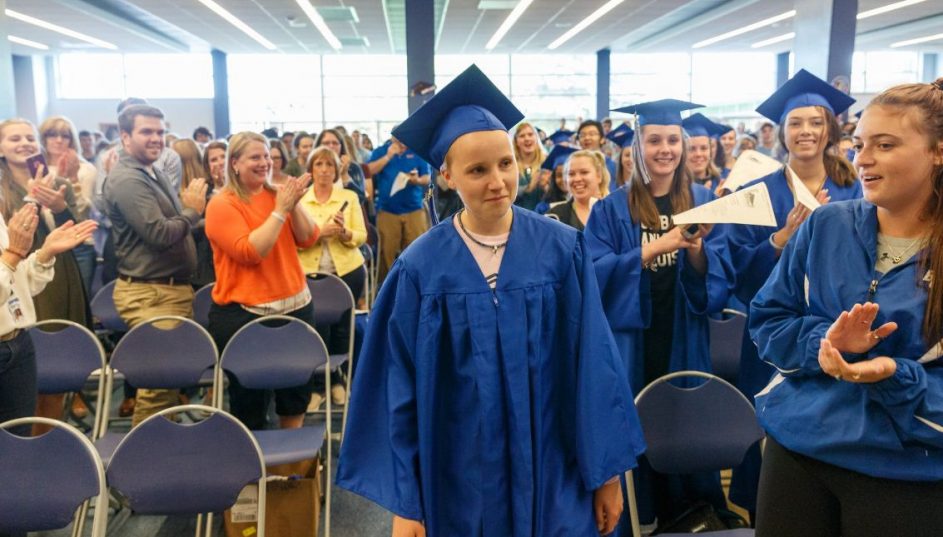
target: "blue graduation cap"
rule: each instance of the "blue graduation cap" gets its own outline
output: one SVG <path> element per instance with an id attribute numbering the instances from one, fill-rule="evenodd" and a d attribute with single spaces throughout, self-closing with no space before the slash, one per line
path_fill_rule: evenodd
<path id="1" fill-rule="evenodd" d="M 483 131 L 500 130 L 506 132 L 525 117 L 514 105 L 481 71 L 476 65 L 471 65 L 392 131 L 393 136 L 437 169 L 443 164 L 447 152 L 456 139 L 467 133 Z"/>
<path id="2" fill-rule="evenodd" d="M 570 155 L 578 150 L 577 148 L 560 145 L 555 145 L 541 165 L 541 169 L 553 171 L 559 166 L 564 164 L 566 160 Z"/>
<path id="3" fill-rule="evenodd" d="M 728 133 L 729 132 L 734 131 L 734 127 L 724 124 L 718 124 L 719 128 L 720 126 L 720 131 L 712 137 L 718 138 Z"/>
<path id="4" fill-rule="evenodd" d="M 699 137 L 703 136 L 712 137 L 718 136 L 727 130 L 725 127 L 712 121 L 701 113 L 695 113 L 682 121 L 682 127 L 687 133 L 689 137 Z"/>
<path id="5" fill-rule="evenodd" d="M 575 133 L 573 131 L 565 130 L 558 130 L 553 133 L 548 136 L 548 137 L 554 145 L 572 141 L 572 139 Z"/>
<path id="6" fill-rule="evenodd" d="M 865 109 L 862 109 L 853 114 L 859 121 L 861 117 L 864 110 Z"/>
<path id="7" fill-rule="evenodd" d="M 822 106 L 837 115 L 849 108 L 852 104 L 856 102 L 853 98 L 803 69 L 800 69 L 795 75 L 776 91 L 756 109 L 758 113 L 780 124 L 784 121 L 789 112 L 797 108 L 812 106 Z"/>
<path id="8" fill-rule="evenodd" d="M 605 137 L 617 145 L 621 147 L 625 147 L 633 142 L 635 131 L 623 123 L 614 129 L 611 130 Z"/>
<path id="9" fill-rule="evenodd" d="M 660 100 L 642 103 L 619 108 L 611 111 L 635 114 L 637 117 L 637 126 L 642 126 L 650 124 L 659 125 L 682 125 L 681 111 L 704 107 L 702 105 L 674 99 L 664 99 Z"/>

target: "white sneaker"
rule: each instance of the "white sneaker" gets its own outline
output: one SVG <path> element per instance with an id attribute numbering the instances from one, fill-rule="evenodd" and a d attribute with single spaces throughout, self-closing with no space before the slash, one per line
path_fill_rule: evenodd
<path id="1" fill-rule="evenodd" d="M 332 404 L 335 405 L 342 406 L 346 404 L 347 400 L 347 394 L 346 390 L 344 386 L 339 384 L 331 386 L 331 396 Z"/>
<path id="2" fill-rule="evenodd" d="M 317 412 L 320 408 L 324 400 L 324 396 L 321 394 L 316 392 L 311 394 L 311 399 L 307 408 L 307 413 L 312 413 Z"/>

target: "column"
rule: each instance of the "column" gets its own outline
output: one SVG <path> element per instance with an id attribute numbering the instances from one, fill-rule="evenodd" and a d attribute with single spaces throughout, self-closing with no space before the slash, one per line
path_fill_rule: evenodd
<path id="1" fill-rule="evenodd" d="M 776 87 L 778 88 L 787 82 L 790 76 L 790 52 L 786 52 L 778 53 L 776 58 L 777 66 Z"/>
<path id="2" fill-rule="evenodd" d="M 228 79 L 227 56 L 225 52 L 215 49 L 211 51 L 213 71 L 214 87 L 213 109 L 214 111 L 214 135 L 218 138 L 224 138 L 230 134 L 230 121 L 228 87 Z"/>
<path id="3" fill-rule="evenodd" d="M 939 55 L 936 53 L 924 53 L 922 56 L 922 81 L 926 83 L 932 83 L 940 76 L 939 71 Z"/>
<path id="4" fill-rule="evenodd" d="M 434 14 L 435 2 L 427 0 L 405 0 L 406 43 L 407 65 L 407 88 L 412 88 L 419 83 L 435 84 L 435 18 Z M 433 93 L 425 95 L 408 96 L 408 110 L 410 115 L 421 106 Z"/>
<path id="5" fill-rule="evenodd" d="M 794 21 L 796 36 L 794 41 L 795 63 L 796 70 L 803 68 L 833 84 L 839 77 L 843 77 L 845 92 L 850 79 L 855 40 L 858 5 L 858 0 L 795 0 L 795 7 L 797 14 Z"/>
<path id="6" fill-rule="evenodd" d="M 609 115 L 610 107 L 611 61 L 611 50 L 607 48 L 597 51 L 596 90 L 596 107 L 597 111 L 596 118 L 600 121 Z"/>

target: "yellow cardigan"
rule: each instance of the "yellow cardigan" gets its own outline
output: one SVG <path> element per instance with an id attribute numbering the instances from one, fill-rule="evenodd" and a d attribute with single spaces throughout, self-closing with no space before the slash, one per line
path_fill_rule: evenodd
<path id="1" fill-rule="evenodd" d="M 329 199 L 324 203 L 317 202 L 312 185 L 299 202 L 321 229 L 338 212 L 345 201 L 349 203 L 344 210 L 345 228 L 351 231 L 351 242 L 342 242 L 340 237 L 330 237 L 327 244 L 338 275 L 343 276 L 362 266 L 365 261 L 358 247 L 366 241 L 367 234 L 362 212 L 357 195 L 353 192 L 335 184 Z M 299 257 L 305 273 L 316 273 L 320 265 L 323 242 L 319 240 L 311 247 L 299 250 Z"/>

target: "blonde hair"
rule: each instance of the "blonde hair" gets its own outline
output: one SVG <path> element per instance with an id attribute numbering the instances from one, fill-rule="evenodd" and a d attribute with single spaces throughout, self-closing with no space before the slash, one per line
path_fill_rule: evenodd
<path id="1" fill-rule="evenodd" d="M 545 158 L 536 128 L 531 123 L 525 122 L 521 122 L 515 128 L 513 136 L 513 149 L 518 168 L 519 176 L 525 174 L 527 168 L 531 168 L 531 174 L 538 171 Z M 534 157 L 530 161 L 526 161 L 521 153 L 517 143 L 517 136 L 526 128 L 530 128 L 534 133 L 536 140 Z"/>
<path id="2" fill-rule="evenodd" d="M 180 191 L 187 189 L 191 182 L 195 179 L 200 178 L 204 178 L 205 172 L 202 161 L 202 155 L 200 149 L 194 141 L 190 139 L 177 139 L 171 146 L 172 150 L 180 156 L 182 167 L 182 178 L 180 186 Z"/>
<path id="3" fill-rule="evenodd" d="M 594 150 L 580 150 L 570 154 L 564 165 L 564 180 L 568 181 L 571 164 L 574 158 L 584 157 L 589 159 L 600 179 L 599 189 L 600 197 L 604 197 L 608 196 L 609 192 L 610 175 L 606 164 L 605 157 L 602 152 Z"/>
<path id="4" fill-rule="evenodd" d="M 314 163 L 318 160 L 329 160 L 334 167 L 335 173 L 334 183 L 340 180 L 340 172 L 341 164 L 339 156 L 330 148 L 326 146 L 319 146 L 312 150 L 309 156 L 306 164 L 305 171 L 313 175 L 312 168 Z"/>
<path id="5" fill-rule="evenodd" d="M 0 212 L 5 220 L 9 220 L 12 216 L 22 205 L 22 197 L 18 192 L 14 190 L 14 183 L 13 174 L 5 156 L 0 158 Z M 0 143 L 3 139 L 5 129 L 13 125 L 28 125 L 33 131 L 34 135 L 37 139 L 37 145 L 40 145 L 39 136 L 35 126 L 30 121 L 20 118 L 13 118 L 0 122 Z"/>
<path id="6" fill-rule="evenodd" d="M 943 286 L 940 281 L 943 276 L 943 165 L 937 163 L 931 172 L 932 192 L 922 216 L 931 223 L 928 247 L 920 259 L 922 266 L 928 273 L 932 271 L 934 282 L 929 287 L 923 322 L 923 334 L 926 344 L 933 345 L 943 338 Z M 900 112 L 911 112 L 915 119 L 913 123 L 916 130 L 926 136 L 931 150 L 939 156 L 939 145 L 943 140 L 943 76 L 930 84 L 921 83 L 898 85 L 887 90 L 872 99 L 865 109 L 865 113 L 873 106 L 883 106 L 895 108 Z"/>
<path id="7" fill-rule="evenodd" d="M 40 143 L 44 150 L 46 146 L 45 141 L 46 133 L 53 130 L 60 130 L 64 127 L 70 134 L 69 149 L 76 150 L 78 141 L 78 134 L 75 125 L 67 118 L 63 116 L 51 116 L 42 122 L 38 129 Z M 78 156 L 81 160 L 81 155 Z"/>
<path id="8" fill-rule="evenodd" d="M 243 131 L 232 136 L 227 149 L 224 173 L 225 180 L 223 188 L 232 191 L 243 201 L 248 202 L 250 197 L 249 193 L 241 182 L 238 175 L 233 168 L 232 163 L 243 155 L 252 142 L 258 142 L 262 144 L 268 152 L 269 147 L 267 138 L 257 133 L 249 131 Z M 275 190 L 268 179 L 262 186 L 271 191 Z"/>

